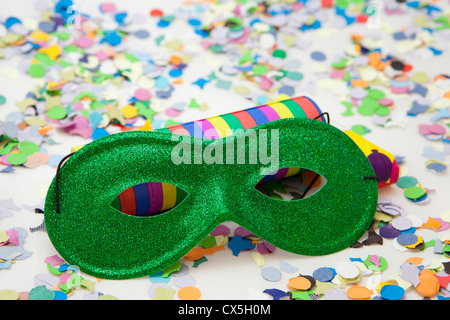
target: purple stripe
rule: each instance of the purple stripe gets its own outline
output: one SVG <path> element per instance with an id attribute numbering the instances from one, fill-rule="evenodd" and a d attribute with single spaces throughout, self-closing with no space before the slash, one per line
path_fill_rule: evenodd
<path id="1" fill-rule="evenodd" d="M 257 108 L 259 109 L 265 114 L 269 121 L 279 120 L 280 118 L 277 112 L 271 107 L 267 105 L 264 105 Z"/>
<path id="2" fill-rule="evenodd" d="M 220 138 L 220 135 L 219 135 L 214 127 L 208 120 L 204 119 L 196 122 L 202 130 L 205 138 L 208 139 L 216 139 Z"/>

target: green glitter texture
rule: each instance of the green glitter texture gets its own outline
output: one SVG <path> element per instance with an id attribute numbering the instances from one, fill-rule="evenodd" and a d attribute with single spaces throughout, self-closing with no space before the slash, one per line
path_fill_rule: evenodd
<path id="1" fill-rule="evenodd" d="M 261 172 L 262 164 L 236 164 L 236 151 L 234 164 L 226 164 L 225 151 L 223 164 L 194 164 L 194 153 L 192 153 L 192 164 L 173 164 L 171 156 L 172 149 L 181 141 L 167 133 L 147 131 L 133 131 L 113 134 L 91 142 L 72 155 L 61 168 L 59 176 L 59 194 L 60 214 L 55 211 L 55 178 L 50 186 L 45 203 L 45 223 L 49 237 L 58 253 L 69 263 L 77 266 L 85 273 L 104 279 L 125 279 L 141 277 L 160 271 L 179 260 L 206 237 L 219 223 L 233 221 L 280 249 L 303 255 L 327 255 L 347 248 L 360 239 L 372 222 L 376 209 L 378 197 L 377 179 L 364 179 L 362 177 L 375 175 L 372 167 L 363 153 L 349 137 L 338 129 L 321 121 L 290 118 L 266 123 L 252 129 L 267 129 L 269 142 L 271 129 L 279 129 L 279 168 L 292 167 L 308 168 L 325 177 L 327 181 L 320 191 L 302 200 L 285 201 L 267 197 L 254 187 L 264 176 Z M 110 206 L 113 199 L 124 190 L 138 184 L 152 181 L 171 183 L 187 192 L 187 197 L 176 207 L 160 215 L 144 217 L 126 215 Z M 221 139 L 211 140 L 182 136 L 193 144 L 200 144 L 202 149 L 234 144 L 239 134 Z M 246 155 L 250 148 L 246 143 Z"/>

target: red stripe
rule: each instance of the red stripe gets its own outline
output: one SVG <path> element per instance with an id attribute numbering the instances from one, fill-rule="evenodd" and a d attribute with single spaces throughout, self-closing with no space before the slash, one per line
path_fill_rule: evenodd
<path id="1" fill-rule="evenodd" d="M 136 207 L 134 190 L 132 187 L 125 190 L 119 195 L 120 197 L 122 212 L 126 213 L 126 214 L 135 216 L 136 214 Z"/>
<path id="2" fill-rule="evenodd" d="M 319 111 L 315 105 L 307 98 L 302 96 L 303 97 L 299 97 L 292 99 L 294 101 L 299 105 L 309 119 L 313 119 L 319 115 Z M 320 118 L 316 119 L 319 120 L 323 120 Z"/>
<path id="3" fill-rule="evenodd" d="M 257 124 L 254 120 L 253 118 L 247 111 L 243 110 L 241 111 L 239 111 L 232 113 L 235 117 L 236 116 L 241 123 L 244 128 L 244 130 L 257 126 Z"/>

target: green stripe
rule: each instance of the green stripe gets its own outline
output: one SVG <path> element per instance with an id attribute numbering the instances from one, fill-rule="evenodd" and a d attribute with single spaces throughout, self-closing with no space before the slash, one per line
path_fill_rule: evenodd
<path id="1" fill-rule="evenodd" d="M 175 205 L 174 207 L 183 201 L 184 199 L 187 195 L 187 194 L 184 190 L 177 187 L 176 190 L 176 198 Z"/>
<path id="2" fill-rule="evenodd" d="M 121 207 L 120 198 L 118 195 L 117 197 L 115 197 L 111 203 L 111 206 L 119 211 L 121 211 Z"/>
<path id="3" fill-rule="evenodd" d="M 228 125 L 233 132 L 238 129 L 240 129 L 244 130 L 244 127 L 236 116 L 232 114 L 226 114 L 221 116 L 222 118 Z"/>
<path id="4" fill-rule="evenodd" d="M 295 101 L 291 100 L 283 100 L 285 101 L 281 101 L 292 113 L 295 118 L 307 118 L 307 116 L 304 111 Z"/>

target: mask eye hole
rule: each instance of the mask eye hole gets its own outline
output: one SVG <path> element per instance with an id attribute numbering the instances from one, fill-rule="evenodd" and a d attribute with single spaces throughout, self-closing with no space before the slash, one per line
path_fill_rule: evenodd
<path id="1" fill-rule="evenodd" d="M 147 182 L 130 187 L 123 191 L 111 202 L 111 206 L 115 209 L 125 214 L 133 216 L 148 217 L 162 214 L 176 207 L 186 198 L 187 194 L 185 191 L 171 184 L 160 182 Z"/>
<path id="2" fill-rule="evenodd" d="M 301 200 L 313 195 L 321 189 L 326 182 L 326 179 L 322 176 L 314 171 L 305 168 L 297 167 L 286 168 L 280 169 L 264 177 L 254 188 L 265 195 L 273 198 L 286 201 Z"/>

